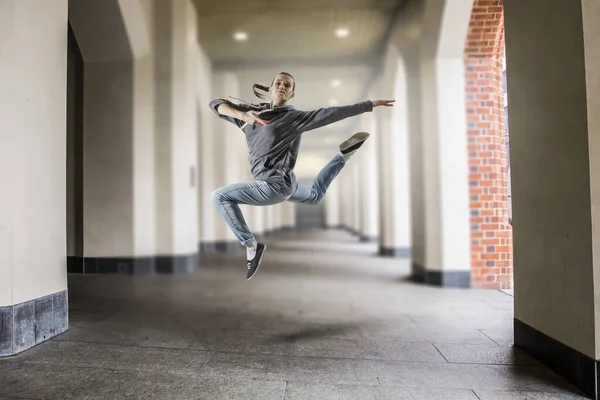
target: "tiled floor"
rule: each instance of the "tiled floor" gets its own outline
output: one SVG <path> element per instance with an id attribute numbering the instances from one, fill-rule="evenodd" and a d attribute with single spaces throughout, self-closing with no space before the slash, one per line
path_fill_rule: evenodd
<path id="1" fill-rule="evenodd" d="M 192 276 L 135 278 L 111 276 L 69 276 L 71 331 L 16 357 L 0 360 L 0 399 L 12 398 L 51 399 L 184 399 L 321 400 L 418 399 L 433 400 L 582 399 L 574 389 L 526 355 L 512 348 L 512 295 L 500 291 L 441 289 L 409 283 L 407 261 L 374 257 L 374 245 L 359 245 L 350 235 L 335 231 L 303 233 L 289 232 L 267 240 L 269 245 L 261 270 L 252 281 L 245 281 L 244 253 L 204 258 L 202 270 Z"/>

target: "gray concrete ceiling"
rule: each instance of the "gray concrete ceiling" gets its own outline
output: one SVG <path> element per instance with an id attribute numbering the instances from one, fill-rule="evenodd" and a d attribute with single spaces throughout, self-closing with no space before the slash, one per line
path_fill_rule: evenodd
<path id="1" fill-rule="evenodd" d="M 291 103 L 300 109 L 307 110 L 337 104 L 349 104 L 366 99 L 362 97 L 373 73 L 403 0 L 193 0 L 197 9 L 199 41 L 213 63 L 214 70 L 234 70 L 240 79 L 240 96 L 247 101 L 256 102 L 260 100 L 252 95 L 251 83 L 269 84 L 273 76 L 280 71 L 286 71 L 295 76 L 297 82 L 296 97 Z M 302 146 L 307 150 L 329 149 L 355 129 L 356 119 L 351 119 L 305 135 Z M 244 32 L 248 36 L 246 41 L 236 41 L 233 36 L 237 32 Z M 347 37 L 336 37 L 336 29 L 348 29 Z M 339 86 L 331 85 L 334 80 L 341 81 Z"/>
<path id="2" fill-rule="evenodd" d="M 198 15 L 198 34 L 211 60 L 217 64 L 222 63 L 257 62 L 263 63 L 287 61 L 291 60 L 309 62 L 340 59 L 367 59 L 375 54 L 387 34 L 392 18 L 402 0 L 198 0 L 194 0 Z M 245 42 L 236 42 L 232 36 L 239 31 L 244 31 L 249 37 Z M 336 37 L 335 32 L 342 27 L 349 30 L 348 36 L 343 38 Z"/>

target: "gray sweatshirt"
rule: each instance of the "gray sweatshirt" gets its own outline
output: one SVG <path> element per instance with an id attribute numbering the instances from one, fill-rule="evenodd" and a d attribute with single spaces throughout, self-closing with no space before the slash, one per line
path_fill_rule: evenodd
<path id="1" fill-rule="evenodd" d="M 289 105 L 271 108 L 267 102 L 259 105 L 236 104 L 224 99 L 217 99 L 210 102 L 210 107 L 219 117 L 236 125 L 245 133 L 248 149 L 252 175 L 255 180 L 263 180 L 272 183 L 285 196 L 292 194 L 296 186 L 296 179 L 294 170 L 300 146 L 302 133 L 322 127 L 353 116 L 372 111 L 373 105 L 370 100 L 351 105 L 325 108 L 312 111 L 300 111 Z M 259 118 L 270 122 L 267 126 L 250 125 L 241 120 L 217 113 L 217 108 L 221 103 L 226 103 L 234 108 L 243 112 L 255 110 L 260 112 Z"/>

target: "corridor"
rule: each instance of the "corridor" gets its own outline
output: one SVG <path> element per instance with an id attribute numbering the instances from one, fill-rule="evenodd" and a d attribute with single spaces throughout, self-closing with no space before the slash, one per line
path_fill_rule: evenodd
<path id="1" fill-rule="evenodd" d="M 0 399 L 169 399 L 338 400 L 369 399 L 486 400 L 525 399 L 536 400 L 581 399 L 576 390 L 523 353 L 512 349 L 513 303 L 511 294 L 496 290 L 448 289 L 412 284 L 408 279 L 410 269 L 407 261 L 374 256 L 376 245 L 358 243 L 355 237 L 341 230 L 319 231 L 283 231 L 265 240 L 269 247 L 260 270 L 252 281 L 245 281 L 244 253 L 211 255 L 194 275 L 137 277 L 109 275 L 69 275 L 69 331 L 14 357 L 0 359 Z"/>

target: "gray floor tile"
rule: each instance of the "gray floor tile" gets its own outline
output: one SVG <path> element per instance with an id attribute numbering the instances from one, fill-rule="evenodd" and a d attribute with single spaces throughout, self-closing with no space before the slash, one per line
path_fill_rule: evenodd
<path id="1" fill-rule="evenodd" d="M 494 344 L 493 340 L 478 330 L 474 329 L 442 329 L 422 328 L 388 327 L 383 326 L 363 329 L 363 336 L 368 338 L 381 337 L 392 337 L 398 341 L 405 342 L 412 342 L 470 344 Z"/>
<path id="2" fill-rule="evenodd" d="M 252 400 L 282 400 L 286 382 L 232 378 L 198 377 L 182 376 L 166 373 L 147 373 L 132 371 L 119 372 L 115 371 L 104 371 L 100 373 L 96 373 L 86 387 L 77 391 L 75 397 L 79 400 L 98 400 L 121 399 L 144 400 Z"/>
<path id="3" fill-rule="evenodd" d="M 61 399 L 66 398 L 80 387 L 84 386 L 90 381 L 89 371 L 85 369 L 64 367 L 59 365 L 48 365 L 16 364 L 0 364 L 0 396 L 14 397 L 21 399 L 27 398 L 36 399 Z"/>
<path id="4" fill-rule="evenodd" d="M 515 365 L 528 366 L 539 365 L 539 363 L 522 350 L 511 346 L 485 345 L 461 345 L 442 343 L 436 343 L 435 346 L 450 363 L 484 364 L 495 365 Z"/>
<path id="5" fill-rule="evenodd" d="M 293 340 L 286 340 L 274 335 L 244 335 L 240 333 L 227 333 L 229 334 L 216 335 L 212 334 L 208 335 L 199 335 L 189 348 L 193 349 L 239 353 L 273 354 L 278 355 L 291 355 L 293 350 Z"/>
<path id="6" fill-rule="evenodd" d="M 143 342 L 149 338 L 148 331 L 134 324 L 128 326 L 105 324 L 86 324 L 86 325 L 71 329 L 63 334 L 54 338 L 54 341 L 69 341 L 88 342 L 114 344 L 131 345 L 135 345 Z"/>
<path id="7" fill-rule="evenodd" d="M 276 335 L 283 338 L 310 337 L 349 338 L 358 338 L 362 337 L 362 332 L 359 326 L 353 323 L 337 323 L 333 322 L 327 323 L 320 323 L 308 322 L 300 320 L 264 320 L 246 319 L 240 323 L 236 330 L 244 334 L 258 333 L 266 335 Z"/>
<path id="8" fill-rule="evenodd" d="M 337 358 L 378 359 L 387 359 L 407 361 L 447 362 L 444 358 L 431 343 L 407 343 L 388 338 L 368 339 L 310 339 L 298 340 L 294 345 L 294 355 Z"/>
<path id="9" fill-rule="evenodd" d="M 141 332 L 143 337 L 137 344 L 140 346 L 149 347 L 177 348 L 182 349 L 190 348 L 197 339 L 197 333 L 193 331 L 175 330 L 169 330 L 162 328 L 164 329 L 145 329 Z"/>
<path id="10" fill-rule="evenodd" d="M 481 391 L 477 390 L 476 393 L 481 400 L 585 400 L 589 398 L 577 394 L 569 393 L 550 393 L 528 392 L 504 391 Z"/>
<path id="11" fill-rule="evenodd" d="M 305 357 L 277 356 L 269 355 L 251 355 L 228 353 L 215 353 L 202 371 L 204 376 L 238 377 L 248 379 L 291 381 L 318 383 L 357 383 L 355 369 L 360 362 L 354 360 Z"/>
<path id="12" fill-rule="evenodd" d="M 411 315 L 410 317 L 416 327 L 423 328 L 450 329 L 474 329 L 481 330 L 490 329 L 513 330 L 514 318 L 484 318 L 446 317 L 436 316 L 438 317 L 418 315 Z"/>
<path id="13" fill-rule="evenodd" d="M 126 370 L 149 371 L 172 371 L 180 373 L 198 374 L 213 353 L 206 351 L 141 347 L 91 343 L 67 342 L 56 342 L 48 343 L 38 351 L 23 357 L 23 361 L 28 363 L 58 365 L 73 367 L 87 367 Z"/>
<path id="14" fill-rule="evenodd" d="M 440 363 L 417 363 L 393 361 L 371 361 L 361 363 L 356 370 L 359 379 L 364 382 L 378 381 L 383 385 L 394 385 L 433 388 L 495 390 L 535 391 L 558 392 L 572 387 L 546 369 L 535 367 L 528 367 Z"/>
<path id="15" fill-rule="evenodd" d="M 312 400 L 316 399 L 339 400 L 413 400 L 417 399 L 430 400 L 479 400 L 472 390 L 457 390 L 435 389 L 408 387 L 381 386 L 375 385 L 314 385 L 291 382 L 287 384 L 286 394 L 284 400 Z"/>
<path id="16" fill-rule="evenodd" d="M 491 338 L 492 340 L 500 345 L 504 345 L 508 346 L 514 344 L 514 330 L 510 329 L 485 329 L 481 331 L 487 336 Z"/>

